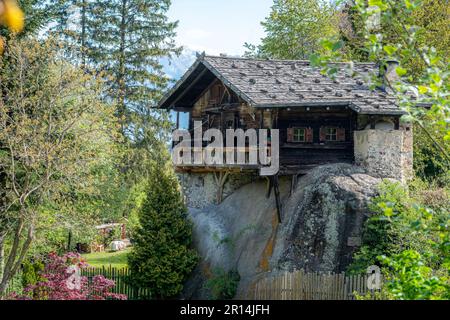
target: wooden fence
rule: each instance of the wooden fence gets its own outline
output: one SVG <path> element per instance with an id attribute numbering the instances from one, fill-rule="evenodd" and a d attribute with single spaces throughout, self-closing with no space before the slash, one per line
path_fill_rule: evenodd
<path id="1" fill-rule="evenodd" d="M 302 271 L 295 271 L 293 272 L 287 272 L 274 276 L 268 276 L 261 279 L 255 283 L 253 288 L 249 293 L 248 298 L 258 300 L 356 300 L 355 292 L 359 295 L 364 295 L 378 291 L 370 291 L 367 286 L 368 275 L 363 275 L 345 276 L 345 274 L 321 273 L 306 273 Z M 370 299 L 381 298 L 372 294 Z"/>
<path id="2" fill-rule="evenodd" d="M 90 284 L 93 277 L 97 275 L 102 275 L 107 278 L 111 280 L 115 281 L 115 286 L 112 291 L 113 293 L 124 294 L 128 297 L 128 300 L 140 300 L 151 299 L 151 294 L 149 289 L 143 288 L 137 289 L 132 287 L 129 283 L 129 278 L 130 272 L 128 268 L 115 268 L 110 266 L 108 267 L 94 268 L 90 267 L 82 270 L 80 275 L 88 277 Z"/>
<path id="3" fill-rule="evenodd" d="M 97 275 L 102 275 L 111 280 L 115 280 L 115 286 L 112 290 L 112 292 L 121 294 L 125 294 L 128 298 L 128 300 L 138 300 L 151 299 L 150 290 L 146 289 L 136 289 L 131 286 L 128 281 L 130 273 L 129 268 L 116 268 L 109 266 L 110 267 L 92 268 L 81 269 L 81 275 L 87 277 L 89 281 L 89 284 L 92 284 L 92 278 Z M 19 272 L 9 283 L 4 296 L 6 297 L 15 292 L 21 295 L 22 291 L 22 276 Z"/>
<path id="4" fill-rule="evenodd" d="M 22 283 L 22 273 L 20 270 L 8 283 L 8 287 L 7 285 L 6 290 L 4 296 L 6 296 L 6 297 L 14 293 L 19 294 L 21 294 L 23 290 Z"/>

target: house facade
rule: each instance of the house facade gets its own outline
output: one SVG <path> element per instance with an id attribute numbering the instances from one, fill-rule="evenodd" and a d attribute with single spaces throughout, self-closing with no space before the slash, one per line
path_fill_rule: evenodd
<path id="1" fill-rule="evenodd" d="M 401 123 L 401 116 L 405 114 L 396 104 L 394 97 L 383 87 L 372 87 L 370 78 L 379 77 L 388 82 L 396 63 L 389 63 L 382 71 L 376 64 L 366 63 L 347 64 L 339 62 L 331 66 L 336 72 L 332 79 L 322 74 L 320 69 L 312 66 L 307 61 L 263 60 L 199 55 L 195 63 L 161 101 L 159 107 L 177 112 L 177 128 L 180 124 L 179 115 L 184 112 L 189 118 L 188 130 L 194 132 L 194 123 L 200 123 L 204 131 L 214 128 L 224 132 L 228 129 L 279 129 L 279 170 L 275 177 L 269 177 L 275 186 L 278 176 L 289 176 L 293 179 L 320 165 L 336 163 L 351 163 L 364 167 L 369 174 L 405 181 L 412 171 L 412 129 L 410 125 Z M 258 167 L 242 164 L 237 166 L 224 163 L 216 166 L 199 164 L 177 165 L 177 172 L 190 175 L 212 175 L 219 193 L 223 192 L 228 177 L 236 172 L 258 175 Z"/>

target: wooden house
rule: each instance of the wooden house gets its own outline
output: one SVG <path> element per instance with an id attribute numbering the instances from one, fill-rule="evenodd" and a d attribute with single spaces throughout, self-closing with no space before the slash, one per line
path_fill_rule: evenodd
<path id="1" fill-rule="evenodd" d="M 390 63 L 382 70 L 374 63 L 355 63 L 351 69 L 350 64 L 337 63 L 332 66 L 338 71 L 333 79 L 322 74 L 320 69 L 312 66 L 308 61 L 263 60 L 200 55 L 195 63 L 159 103 L 159 108 L 168 109 L 189 115 L 189 130 L 193 130 L 194 121 L 201 121 L 203 129 L 216 128 L 222 130 L 259 128 L 279 129 L 280 161 L 279 175 L 291 175 L 295 177 L 317 166 L 332 163 L 352 163 L 364 166 L 371 172 L 379 175 L 402 179 L 403 167 L 411 161 L 412 154 L 405 133 L 411 129 L 400 126 L 400 117 L 405 114 L 396 104 L 395 99 L 381 86 L 374 88 L 370 86 L 370 77 L 379 76 L 386 82 L 394 73 L 395 63 Z M 186 172 L 224 172 L 257 170 L 251 166 L 229 167 L 225 164 L 220 166 L 184 165 L 176 169 Z"/>

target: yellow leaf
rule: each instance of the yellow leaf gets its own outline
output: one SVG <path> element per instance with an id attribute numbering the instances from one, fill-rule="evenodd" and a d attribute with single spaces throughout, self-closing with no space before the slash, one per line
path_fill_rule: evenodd
<path id="1" fill-rule="evenodd" d="M 420 86 L 422 85 L 418 86 L 418 90 L 420 94 L 424 94 L 428 92 L 428 88 L 425 86 Z"/>
<path id="2" fill-rule="evenodd" d="M 15 0 L 2 0 L 3 7 L 3 11 L 0 15 L 0 21 L 12 31 L 12 32 L 17 33 L 23 30 L 24 24 L 24 14 L 20 8 Z"/>

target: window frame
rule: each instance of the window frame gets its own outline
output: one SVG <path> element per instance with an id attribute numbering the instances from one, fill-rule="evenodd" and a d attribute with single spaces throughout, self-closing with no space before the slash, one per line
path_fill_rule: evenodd
<path id="1" fill-rule="evenodd" d="M 338 128 L 334 127 L 326 127 L 325 130 L 325 141 L 328 142 L 338 142 Z M 330 133 L 331 130 L 335 131 L 333 132 L 335 133 Z M 332 138 L 329 137 L 334 137 L 334 139 Z"/>
<path id="2" fill-rule="evenodd" d="M 305 143 L 306 141 L 306 128 L 302 127 L 293 127 L 292 130 L 293 130 L 292 135 L 292 142 L 297 143 Z M 296 135 L 296 132 L 297 130 L 303 133 L 304 134 Z M 297 140 L 296 138 L 297 136 L 300 137 L 302 136 L 303 138 L 303 140 Z"/>

